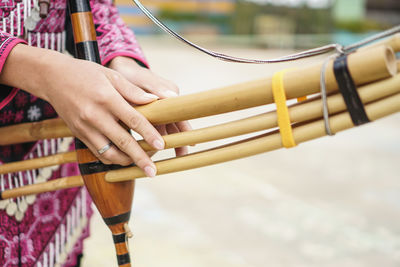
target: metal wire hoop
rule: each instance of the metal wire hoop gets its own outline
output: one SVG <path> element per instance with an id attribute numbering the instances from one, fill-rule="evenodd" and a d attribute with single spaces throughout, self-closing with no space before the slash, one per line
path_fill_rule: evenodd
<path id="1" fill-rule="evenodd" d="M 230 62 L 240 63 L 263 64 L 279 63 L 293 61 L 328 53 L 334 51 L 341 53 L 349 52 L 355 50 L 360 47 L 373 42 L 377 40 L 385 38 L 398 32 L 400 32 L 400 25 L 394 27 L 386 31 L 374 35 L 354 44 L 343 47 L 342 45 L 335 43 L 307 50 L 277 58 L 269 59 L 251 59 L 232 56 L 210 50 L 202 47 L 186 39 L 174 31 L 157 18 L 142 4 L 140 0 L 132 0 L 141 11 L 155 24 L 166 33 L 170 35 L 189 46 L 217 59 Z"/>

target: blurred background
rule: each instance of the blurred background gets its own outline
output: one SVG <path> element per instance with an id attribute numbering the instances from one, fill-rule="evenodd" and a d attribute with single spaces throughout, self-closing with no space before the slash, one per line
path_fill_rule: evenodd
<path id="1" fill-rule="evenodd" d="M 131 256 L 136 267 L 306 267 L 351 267 L 400 266 L 400 115 L 396 114 L 382 120 L 341 133 L 302 144 L 290 150 L 281 150 L 218 165 L 137 181 L 131 223 L 135 237 L 130 241 Z M 170 27 L 192 40 L 211 49 L 238 56 L 265 59 L 285 55 L 300 50 L 335 42 L 347 44 L 400 23 L 400 0 L 258 0 L 244 1 L 224 0 L 220 1 L 198 0 L 143 0 L 143 4 Z M 115 0 L 124 20 L 136 33 L 153 71 L 177 84 L 184 95 L 269 76 L 276 71 L 311 63 L 324 58 L 320 57 L 290 63 L 267 65 L 248 65 L 223 62 L 206 56 L 182 44 L 163 33 L 154 25 L 128 0 Z M 85 243 L 84 267 L 117 266 L 111 236 L 97 212 L 92 221 L 92 235 Z M 209 126 L 272 110 L 273 105 L 191 121 L 194 129 Z M 190 147 L 191 153 L 211 147 L 222 142 L 214 142 Z M 155 159 L 174 156 L 172 150 L 157 154 Z"/>
<path id="2" fill-rule="evenodd" d="M 229 41 L 245 42 L 246 45 L 254 45 L 271 48 L 305 48 L 330 42 L 348 43 L 363 35 L 381 30 L 400 23 L 400 1 L 394 0 L 223 0 L 219 1 L 213 0 L 146 0 L 142 2 L 159 18 L 176 31 L 183 34 L 222 37 L 231 37 Z M 140 11 L 137 7 L 133 5 L 131 0 L 116 0 L 121 15 L 125 22 L 138 34 L 150 35 L 161 33 Z"/>

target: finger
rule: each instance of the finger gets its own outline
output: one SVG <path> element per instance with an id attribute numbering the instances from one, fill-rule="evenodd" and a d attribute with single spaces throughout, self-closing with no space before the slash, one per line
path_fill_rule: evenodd
<path id="1" fill-rule="evenodd" d="M 166 127 L 168 134 L 171 134 L 180 132 L 177 126 L 173 123 L 171 124 L 167 124 Z M 177 157 L 180 156 L 186 155 L 188 152 L 188 150 L 186 146 L 185 147 L 181 147 L 175 148 L 175 153 Z"/>
<path id="2" fill-rule="evenodd" d="M 174 97 L 178 96 L 179 88 L 173 83 L 153 73 L 147 69 L 143 69 L 140 73 L 140 75 L 136 75 L 130 79 L 127 79 L 139 87 L 151 93 L 156 95 L 161 98 L 167 98 Z"/>
<path id="3" fill-rule="evenodd" d="M 132 159 L 130 158 L 124 153 L 115 147 L 113 146 L 102 154 L 99 154 L 98 150 L 99 150 L 111 142 L 103 135 L 93 128 L 89 126 L 85 125 L 81 129 L 85 134 L 87 136 L 79 138 L 84 142 L 96 157 L 100 159 L 104 164 L 117 164 L 125 166 L 132 163 Z"/>
<path id="4" fill-rule="evenodd" d="M 152 94 L 156 95 L 160 98 L 163 99 L 167 98 L 176 97 L 178 96 L 178 93 L 175 91 L 180 91 L 177 89 L 173 89 L 173 86 L 171 86 L 161 83 L 154 83 L 153 85 L 145 87 L 141 87 Z"/>
<path id="5" fill-rule="evenodd" d="M 166 130 L 166 126 L 164 125 L 156 125 L 155 127 L 159 133 L 163 136 L 167 135 L 168 134 Z M 157 151 L 147 151 L 149 152 L 145 152 L 147 153 L 149 157 L 151 157 L 157 153 Z"/>
<path id="6" fill-rule="evenodd" d="M 146 104 L 154 101 L 160 98 L 153 94 L 145 92 L 144 90 L 135 85 L 130 82 L 117 72 L 110 70 L 111 74 L 107 74 L 112 85 L 121 95 L 124 98 L 129 102 L 135 104 Z"/>
<path id="7" fill-rule="evenodd" d="M 112 164 L 112 162 L 104 158 L 100 155 L 98 154 L 97 150 L 94 145 L 91 144 L 85 137 L 77 135 L 75 135 L 76 137 L 77 138 L 84 143 L 93 154 L 94 155 L 99 159 L 102 163 L 107 165 Z"/>
<path id="8" fill-rule="evenodd" d="M 193 129 L 190 124 L 189 122 L 185 121 L 181 122 L 177 122 L 175 123 L 176 125 L 180 131 L 180 132 L 184 132 L 193 130 Z M 193 146 L 192 147 L 196 146 L 196 144 L 192 144 L 189 146 Z"/>
<path id="9" fill-rule="evenodd" d="M 150 158 L 156 154 L 158 152 L 156 151 L 148 151 L 146 152 L 147 154 Z"/>
<path id="10" fill-rule="evenodd" d="M 181 147 L 175 148 L 175 153 L 177 157 L 187 155 L 188 153 L 188 149 L 186 145 L 185 147 Z"/>
<path id="11" fill-rule="evenodd" d="M 136 141 L 131 134 L 130 134 L 122 127 L 112 118 L 108 117 L 110 115 L 104 114 L 102 117 L 104 122 L 100 125 L 96 125 L 102 133 L 114 143 L 118 148 L 132 159 L 135 164 L 145 172 L 147 176 L 152 177 L 156 176 L 156 167 L 150 158 L 143 150 Z M 103 126 L 106 125 L 106 127 Z"/>
<path id="12" fill-rule="evenodd" d="M 188 121 L 179 121 L 181 122 L 176 122 L 175 124 L 181 133 L 182 132 L 189 131 L 193 130 L 193 129 Z"/>
<path id="13" fill-rule="evenodd" d="M 156 125 L 155 127 L 159 133 L 163 136 L 164 136 L 168 134 L 166 129 L 166 125 Z"/>
<path id="14" fill-rule="evenodd" d="M 114 106 L 111 107 L 114 115 L 123 122 L 131 129 L 139 133 L 145 140 L 149 144 L 155 149 L 160 150 L 164 148 L 164 141 L 161 136 L 151 123 L 140 113 L 137 111 L 122 98 L 116 97 L 116 99 L 121 101 L 112 101 Z"/>

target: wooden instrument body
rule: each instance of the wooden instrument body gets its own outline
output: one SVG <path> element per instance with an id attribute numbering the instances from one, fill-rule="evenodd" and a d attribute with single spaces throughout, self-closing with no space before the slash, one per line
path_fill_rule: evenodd
<path id="1" fill-rule="evenodd" d="M 105 222 L 112 232 L 117 254 L 118 266 L 131 267 L 126 232 L 127 226 L 130 216 L 134 191 L 134 181 L 130 181 L 119 183 L 109 183 L 105 181 L 105 172 L 102 168 L 103 164 L 94 156 L 80 140 L 76 139 L 75 144 L 79 166 L 83 180 L 94 202 Z M 101 64 L 97 43 L 95 30 L 89 0 L 68 0 L 74 36 L 76 57 L 82 59 L 87 60 Z"/>

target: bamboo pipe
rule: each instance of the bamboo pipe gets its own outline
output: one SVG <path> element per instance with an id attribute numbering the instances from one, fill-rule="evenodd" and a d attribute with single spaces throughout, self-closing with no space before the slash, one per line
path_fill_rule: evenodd
<path id="1" fill-rule="evenodd" d="M 195 130 L 163 136 L 166 149 L 202 143 L 241 135 L 277 127 L 277 116 L 275 111 L 239 120 L 218 125 Z M 16 172 L 74 162 L 77 162 L 76 153 L 77 152 L 73 151 L 45 157 L 16 162 L 0 165 L 0 174 Z M 362 102 L 366 104 L 394 94 L 400 91 L 397 84 L 400 84 L 400 75 L 395 75 L 397 76 L 364 86 L 358 89 Z M 293 123 L 298 123 L 316 119 L 322 117 L 322 109 L 321 111 L 322 102 L 319 97 L 289 107 L 290 118 Z M 328 96 L 328 105 L 330 114 L 334 114 L 346 110 L 346 106 L 340 93 Z M 139 140 L 139 145 L 146 151 L 151 151 L 154 149 L 143 140 Z"/>
<path id="2" fill-rule="evenodd" d="M 45 139 L 58 138 L 69 137 L 74 136 L 70 130 L 66 125 L 64 121 L 59 118 L 54 119 L 49 119 L 44 121 L 28 123 L 17 124 L 12 126 L 0 127 L 0 146 L 7 145 L 29 142 Z"/>
<path id="3" fill-rule="evenodd" d="M 173 98 L 156 101 L 147 105 L 137 107 L 137 110 L 143 114 L 148 120 L 154 124 L 161 124 L 187 120 L 234 111 L 272 103 L 273 99 L 271 87 L 272 78 L 268 78 L 230 86 L 214 90 Z M 365 84 L 393 76 L 397 73 L 397 66 L 395 54 L 391 48 L 386 46 L 381 46 L 365 51 L 360 51 L 349 55 L 348 61 L 349 69 L 356 85 L 360 85 Z M 319 63 L 314 65 L 290 71 L 284 74 L 284 81 L 287 100 L 320 92 L 320 73 L 323 63 Z M 333 58 L 327 66 L 326 79 L 327 92 L 331 92 L 338 89 L 338 86 L 333 71 Z"/>
<path id="4" fill-rule="evenodd" d="M 79 187 L 84 185 L 83 181 L 82 176 L 71 176 L 69 177 L 60 178 L 40 183 L 33 184 L 27 185 L 20 187 L 7 190 L 0 192 L 0 199 L 3 200 L 11 198 L 15 198 L 23 196 L 41 194 L 39 193 L 49 192 L 76 187 Z"/>
<path id="5" fill-rule="evenodd" d="M 68 163 L 77 162 L 77 158 L 76 151 L 71 151 L 69 152 L 61 153 L 39 158 L 29 159 L 21 161 L 13 162 L 0 165 L 0 174 L 12 173 L 29 170 L 42 168 L 51 166 L 60 165 Z"/>
<path id="6" fill-rule="evenodd" d="M 213 164 L 213 162 L 205 164 L 204 162 L 199 161 L 201 166 L 187 165 L 194 162 L 197 163 L 198 154 L 203 155 L 203 159 L 207 159 L 208 156 L 215 154 L 215 150 L 230 149 L 234 146 L 241 146 L 235 149 L 236 153 L 232 153 L 233 159 L 235 159 L 281 148 L 280 137 L 278 133 L 274 133 L 264 137 L 247 139 L 247 142 L 242 141 L 236 144 L 226 145 L 222 147 L 207 151 L 200 152 L 183 157 L 160 162 L 156 163 L 157 167 L 162 166 L 159 170 L 159 174 L 164 174 L 169 172 L 181 170 L 182 169 L 168 169 L 169 164 L 165 162 L 170 162 L 171 165 L 178 164 L 182 161 L 186 164 L 187 168 L 194 168 Z M 73 177 L 60 178 L 56 181 L 30 185 L 24 187 L 7 190 L 1 193 L 0 199 L 19 197 L 24 195 L 35 194 L 62 189 L 83 185 L 83 179 L 79 176 L 81 178 Z M 371 120 L 374 120 L 395 112 L 399 111 L 400 107 L 399 103 L 400 99 L 400 94 L 398 93 L 382 100 L 366 105 L 367 113 Z M 360 97 L 364 100 L 369 101 L 372 93 L 376 91 L 377 86 L 387 91 L 387 95 L 394 91 L 385 88 L 395 88 L 399 91 L 399 74 L 396 77 L 380 82 L 379 85 L 373 84 L 364 87 L 360 92 Z M 317 135 L 315 138 L 325 135 L 325 131 L 323 121 L 319 121 L 295 127 L 294 132 L 295 139 L 299 143 L 313 139 L 314 137 L 310 135 L 299 135 L 305 127 L 318 124 Z M 352 127 L 351 121 L 346 111 L 330 117 L 331 128 L 336 132 Z M 301 114 L 305 116 L 312 113 L 309 109 L 320 109 L 320 105 L 308 106 L 308 102 L 290 107 L 290 115 L 292 119 Z M 343 106 L 343 100 L 336 95 L 328 97 L 329 110 L 332 114 L 341 109 L 337 105 L 341 103 Z M 255 150 L 252 152 L 241 144 L 251 144 L 257 140 L 261 140 L 261 138 L 265 139 L 261 145 L 253 144 Z M 106 174 L 106 178 L 113 179 L 119 175 L 112 171 L 111 174 Z M 346 119 L 345 128 L 340 128 L 343 123 L 337 117 Z M 262 115 L 274 116 L 276 122 L 276 114 L 275 112 Z M 251 154 L 240 154 L 242 149 Z M 192 162 L 186 163 L 186 161 L 196 157 Z M 138 170 L 135 168 L 135 175 L 138 175 Z M 383 107 L 383 113 L 378 109 Z M 231 151 L 225 153 L 230 156 Z M 315 118 L 312 115 L 310 119 Z M 258 152 L 261 147 L 262 151 Z M 214 163 L 222 162 L 221 160 Z M 297 109 L 295 113 L 294 107 Z M 124 172 L 126 170 L 119 170 Z"/>
<path id="7" fill-rule="evenodd" d="M 207 151 L 176 158 L 156 162 L 156 166 L 158 170 L 158 175 L 197 168 L 238 159 L 282 148 L 281 139 L 279 132 L 274 134 L 258 138 L 248 141 Z M 368 116 L 372 121 L 400 111 L 400 93 L 382 100 L 378 101 L 365 106 Z M 297 144 L 327 135 L 325 134 L 324 120 L 318 120 L 313 122 L 294 128 L 293 133 Z M 131 180 L 144 177 L 144 172 L 135 166 L 130 168 L 122 169 L 108 172 L 104 178 L 109 182 L 117 182 Z M 354 127 L 349 114 L 345 112 L 332 116 L 330 119 L 331 130 L 335 133 Z"/>
<path id="8" fill-rule="evenodd" d="M 153 124 L 160 124 L 181 121 L 213 115 L 272 103 L 271 78 L 266 78 L 194 94 L 159 100 L 147 105 L 134 107 L 140 112 Z M 397 63 L 392 49 L 384 46 L 379 46 L 366 51 L 355 52 L 349 56 L 349 68 L 355 82 L 358 86 L 393 76 L 397 71 Z M 73 135 L 61 119 L 24 124 L 0 128 L 0 145 L 6 145 L 60 137 L 65 137 Z M 288 99 L 313 94 L 319 92 L 319 82 L 322 63 L 294 70 L 285 74 L 284 81 Z M 328 93 L 337 90 L 337 84 L 333 73 L 331 61 L 326 74 L 326 81 Z"/>
<path id="9" fill-rule="evenodd" d="M 6 201 L 7 199 L 14 198 L 31 195 L 34 195 L 42 193 L 49 192 L 77 187 L 84 186 L 84 182 L 82 176 L 72 176 L 60 178 L 53 180 L 40 183 L 32 184 L 21 187 L 10 189 L 0 192 L 0 201 Z M 255 139 L 254 137 L 246 140 L 233 143 L 241 143 L 245 141 Z M 229 145 L 224 145 L 224 147 Z M 264 136 L 265 134 L 261 135 Z"/>

